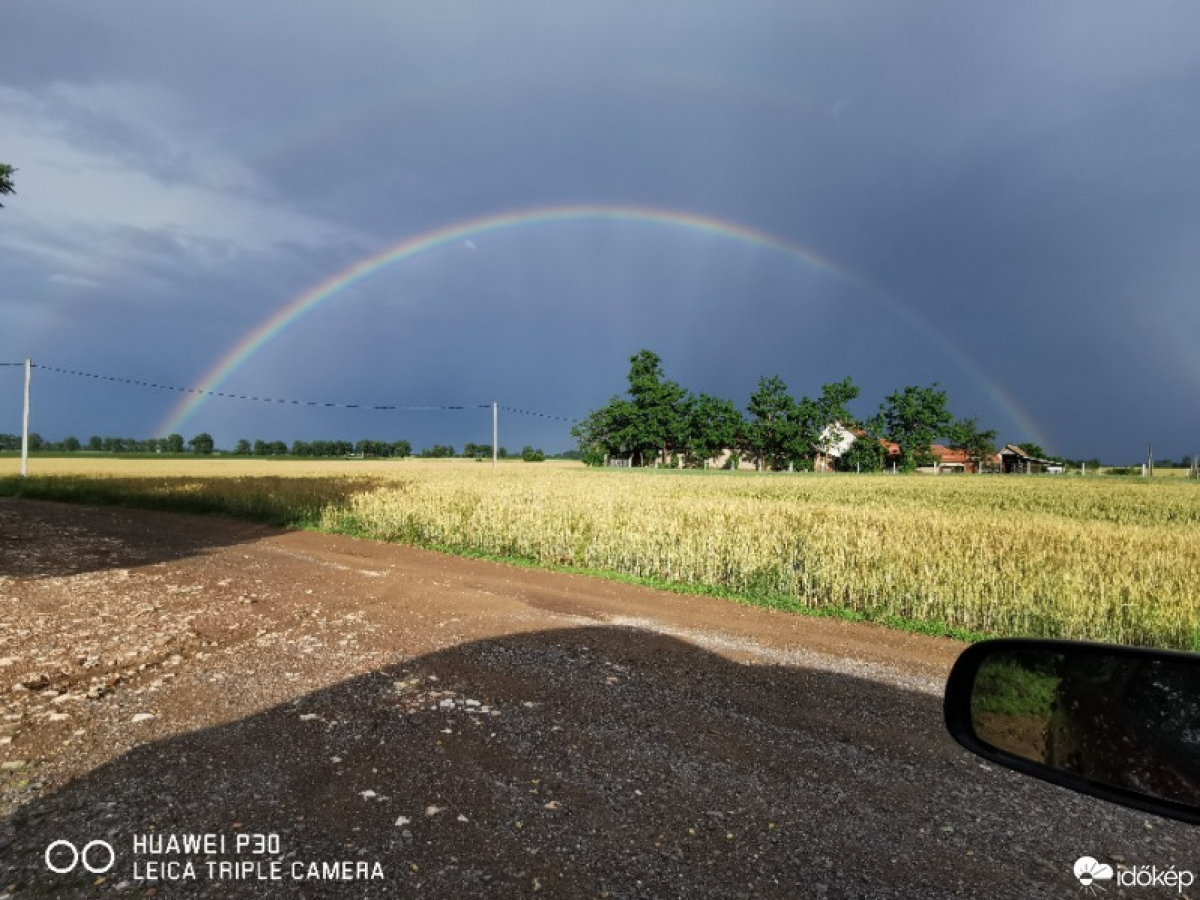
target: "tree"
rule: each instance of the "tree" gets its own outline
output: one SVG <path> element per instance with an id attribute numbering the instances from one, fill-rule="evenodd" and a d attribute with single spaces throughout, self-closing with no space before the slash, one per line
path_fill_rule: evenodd
<path id="1" fill-rule="evenodd" d="M 188 441 L 188 445 L 196 455 L 212 455 L 214 448 L 214 441 L 211 435 L 207 433 L 200 433 Z"/>
<path id="2" fill-rule="evenodd" d="M 171 453 L 182 453 L 184 450 L 184 440 L 181 434 L 173 433 L 166 438 L 165 451 Z"/>
<path id="3" fill-rule="evenodd" d="M 250 455 L 252 452 L 251 443 L 246 439 L 239 439 L 234 450 L 234 454 L 239 455 Z"/>
<path id="4" fill-rule="evenodd" d="M 789 465 L 798 471 L 805 470 L 812 470 L 817 454 L 823 452 L 827 443 L 835 443 L 836 439 L 830 437 L 833 431 L 832 422 L 826 421 L 826 414 L 822 412 L 821 401 L 815 401 L 805 396 L 795 403 L 790 415 L 794 435 L 790 451 Z"/>
<path id="5" fill-rule="evenodd" d="M 703 394 L 696 397 L 689 397 L 684 405 L 685 432 L 683 444 L 688 465 L 702 467 L 724 450 L 734 448 L 741 439 L 745 423 L 740 412 L 732 401 Z"/>
<path id="6" fill-rule="evenodd" d="M 385 457 L 391 455 L 391 444 L 387 442 L 368 439 L 362 439 L 355 444 L 355 451 L 364 456 L 368 456 Z"/>
<path id="7" fill-rule="evenodd" d="M 63 450 L 67 452 L 75 452 L 81 450 L 81 442 L 74 436 L 68 436 L 63 440 L 62 445 Z"/>
<path id="8" fill-rule="evenodd" d="M 1031 442 L 1027 442 L 1016 445 L 1029 456 L 1038 459 L 1047 459 L 1046 451 L 1038 444 Z"/>
<path id="9" fill-rule="evenodd" d="M 771 470 L 785 470 L 789 462 L 794 460 L 797 438 L 796 422 L 798 418 L 795 400 L 788 394 L 786 384 L 778 375 L 760 378 L 757 390 L 751 395 L 747 408 L 751 418 L 745 429 L 746 448 L 758 461 L 761 466 Z"/>
<path id="10" fill-rule="evenodd" d="M 672 455 L 684 448 L 687 436 L 687 412 L 691 400 L 687 391 L 675 382 L 664 377 L 660 356 L 644 348 L 630 358 L 628 398 L 613 397 L 605 407 L 595 410 L 572 428 L 571 433 L 579 443 L 582 458 L 591 465 L 603 464 L 605 457 L 627 457 L 636 465 L 649 465 L 653 458 L 665 464 Z"/>
<path id="11" fill-rule="evenodd" d="M 816 402 L 817 410 L 824 426 L 836 424 L 849 425 L 854 424 L 854 419 L 847 407 L 848 403 L 856 399 L 860 393 L 860 389 L 855 385 L 850 377 L 846 377 L 842 381 L 823 385 L 820 397 Z"/>
<path id="12" fill-rule="evenodd" d="M 640 458 L 643 465 L 647 464 L 647 457 L 651 454 L 659 455 L 664 465 L 670 453 L 681 444 L 684 431 L 683 403 L 687 393 L 682 387 L 664 377 L 660 357 L 651 351 L 643 349 L 630 358 L 630 370 L 628 375 L 629 393 L 632 403 L 628 434 L 629 449 Z"/>
<path id="13" fill-rule="evenodd" d="M 877 435 L 869 433 L 858 434 L 847 450 L 843 452 L 839 460 L 839 469 L 846 471 L 863 472 L 867 473 L 883 471 L 886 465 L 887 453 L 886 448 Z"/>
<path id="14" fill-rule="evenodd" d="M 857 398 L 860 392 L 849 376 L 839 382 L 827 384 L 822 387 L 821 395 L 815 403 L 818 431 L 814 448 L 814 455 L 828 456 L 832 450 L 840 444 L 843 436 L 842 429 L 855 425 L 854 420 L 846 405 Z"/>
<path id="15" fill-rule="evenodd" d="M 997 435 L 994 430 L 979 431 L 976 418 L 966 418 L 952 423 L 946 430 L 951 448 L 962 451 L 975 464 L 977 472 L 982 472 L 984 463 L 994 455 Z"/>
<path id="16" fill-rule="evenodd" d="M 589 465 L 603 465 L 606 457 L 626 457 L 634 455 L 630 444 L 632 432 L 633 405 L 630 401 L 614 396 L 606 405 L 592 412 L 571 428 L 571 434 L 578 442 L 583 460 Z"/>
<path id="17" fill-rule="evenodd" d="M 884 436 L 898 445 L 901 450 L 901 466 L 907 471 L 913 471 L 917 466 L 931 464 L 933 460 L 929 448 L 936 437 L 940 436 L 954 420 L 948 409 L 946 392 L 937 389 L 937 383 L 925 388 L 909 386 L 888 396 L 879 410 L 884 429 Z"/>
<path id="18" fill-rule="evenodd" d="M 541 462 L 545 460 L 545 454 L 540 448 L 536 449 L 527 444 L 521 451 L 521 457 L 524 462 Z"/>
<path id="19" fill-rule="evenodd" d="M 11 165 L 0 163 L 0 195 L 16 194 L 12 179 L 12 175 L 16 171 Z M 0 204 L 1 209 L 4 204 Z"/>

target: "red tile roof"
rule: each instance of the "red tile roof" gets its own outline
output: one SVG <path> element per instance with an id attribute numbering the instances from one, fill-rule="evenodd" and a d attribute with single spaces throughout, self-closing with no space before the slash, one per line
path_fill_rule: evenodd
<path id="1" fill-rule="evenodd" d="M 933 444 L 930 448 L 931 453 L 943 464 L 965 464 L 971 460 L 964 450 L 954 450 L 938 444 Z"/>

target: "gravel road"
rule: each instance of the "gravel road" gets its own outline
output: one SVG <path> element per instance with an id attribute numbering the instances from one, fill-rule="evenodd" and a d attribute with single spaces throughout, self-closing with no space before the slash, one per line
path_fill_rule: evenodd
<path id="1" fill-rule="evenodd" d="M 786 615 L 740 605 L 358 540 L 275 530 L 228 520 L 0 499 L 0 899 L 20 897 L 772 897 L 803 898 L 1074 897 L 1083 893 L 1071 867 L 1084 854 L 1120 868 L 1152 865 L 1200 872 L 1200 833 L 1195 828 L 1104 804 L 987 765 L 958 749 L 941 725 L 940 689 L 960 644 L 844 622 Z M 1181 896 L 1175 889 L 1123 887 L 1109 882 L 1103 897 Z"/>

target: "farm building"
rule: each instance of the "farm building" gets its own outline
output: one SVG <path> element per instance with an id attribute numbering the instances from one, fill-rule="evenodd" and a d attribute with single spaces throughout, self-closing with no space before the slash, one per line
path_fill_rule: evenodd
<path id="1" fill-rule="evenodd" d="M 1000 454 L 994 454 L 984 460 L 981 467 L 962 450 L 949 448 L 939 444 L 932 444 L 929 449 L 936 461 L 933 466 L 920 468 L 919 471 L 937 474 L 967 474 L 994 471 L 1000 471 L 1002 463 Z"/>
<path id="2" fill-rule="evenodd" d="M 936 474 L 961 474 L 976 471 L 976 467 L 964 451 L 950 448 L 939 444 L 932 444 L 929 449 L 936 462 L 931 466 L 919 467 L 918 471 Z"/>
<path id="3" fill-rule="evenodd" d="M 931 444 L 929 450 L 935 461 L 931 466 L 919 467 L 917 471 L 930 474 L 949 474 L 978 473 L 981 469 L 968 455 L 965 451 L 954 449 L 938 444 Z M 838 445 L 836 454 L 831 452 L 826 458 L 819 456 L 816 461 L 816 471 L 830 471 L 838 468 L 837 463 L 853 441 L 862 436 L 862 432 L 853 433 L 847 432 L 848 440 Z M 891 469 L 895 465 L 899 465 L 902 455 L 901 446 L 891 441 L 879 439 L 886 452 L 885 468 Z M 995 454 L 983 462 L 982 471 L 1000 471 L 1002 463 L 1000 454 Z"/>
<path id="4" fill-rule="evenodd" d="M 835 423 L 824 428 L 821 433 L 820 442 L 824 449 L 824 453 L 818 453 L 814 460 L 813 470 L 819 472 L 835 471 L 840 468 L 838 463 L 842 455 L 847 451 L 857 438 L 857 433 L 839 423 Z"/>
<path id="5" fill-rule="evenodd" d="M 756 469 L 755 461 L 750 454 L 730 448 L 726 448 L 718 452 L 711 460 L 707 461 L 707 467 L 720 469 L 729 468 L 735 468 L 745 471 L 752 471 Z M 733 465 L 735 458 L 737 465 Z"/>
<path id="6" fill-rule="evenodd" d="M 1003 473 L 1038 473 L 1061 474 L 1065 471 L 1062 463 L 1052 460 L 1044 459 L 1032 456 L 1016 445 L 1008 444 L 999 452 Z"/>

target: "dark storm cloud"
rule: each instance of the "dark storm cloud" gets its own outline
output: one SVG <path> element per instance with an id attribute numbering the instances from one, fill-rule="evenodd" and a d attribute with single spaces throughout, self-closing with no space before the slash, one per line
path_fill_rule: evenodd
<path id="1" fill-rule="evenodd" d="M 437 227 L 499 211 L 576 202 L 620 203 L 692 211 L 763 229 L 833 258 L 853 277 L 840 279 L 784 257 L 691 234 L 571 225 L 475 239 L 476 251 L 433 253 L 366 280 L 276 337 L 229 380 L 247 391 L 337 399 L 496 398 L 518 407 L 577 416 L 622 388 L 627 356 L 645 345 L 661 352 L 672 378 L 744 403 L 758 376 L 779 372 L 800 392 L 851 374 L 864 386 L 864 414 L 896 386 L 940 380 L 960 414 L 976 414 L 1010 440 L 1044 437 L 1058 453 L 1134 459 L 1149 438 L 1171 456 L 1195 451 L 1199 368 L 1191 361 L 1200 326 L 1194 246 L 1200 234 L 1200 13 L 1193 4 L 1159 3 L 1128 11 L 1077 3 L 967 7 L 949 2 L 806 4 L 193 4 L 164 11 L 160 4 L 9 4 L 0 44 L 0 113 L 9 124 L 0 157 L 21 169 L 0 237 L 6 322 L 0 356 L 43 355 L 192 385 L 244 334 L 294 296 L 376 250 Z M 212 402 L 191 422 L 228 443 L 262 425 L 282 439 L 372 432 L 372 423 Z M 147 433 L 174 401 L 145 394 L 114 395 L 102 408 L 116 431 Z M 65 391 L 44 433 L 106 430 Z M 470 425 L 386 422 L 426 442 L 478 440 Z M 566 428 L 529 421 L 530 442 L 564 447 Z"/>

